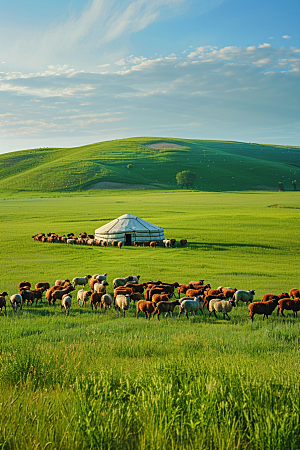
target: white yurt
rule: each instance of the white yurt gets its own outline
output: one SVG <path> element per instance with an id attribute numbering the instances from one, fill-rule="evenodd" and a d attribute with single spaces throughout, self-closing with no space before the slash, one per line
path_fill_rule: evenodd
<path id="1" fill-rule="evenodd" d="M 95 239 L 104 240 L 111 242 L 115 240 L 122 241 L 124 245 L 133 245 L 134 241 L 161 241 L 165 239 L 163 228 L 156 226 L 136 216 L 129 214 L 125 214 L 95 230 Z"/>

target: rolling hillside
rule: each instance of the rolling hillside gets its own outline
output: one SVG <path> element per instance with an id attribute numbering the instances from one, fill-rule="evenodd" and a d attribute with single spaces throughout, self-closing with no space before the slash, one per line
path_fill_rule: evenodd
<path id="1" fill-rule="evenodd" d="M 191 170 L 197 174 L 194 188 L 206 191 L 271 190 L 278 190 L 278 182 L 282 181 L 286 190 L 293 190 L 292 180 L 296 179 L 300 185 L 300 147 L 275 146 L 236 142 L 170 139 L 172 138 L 150 138 L 144 137 L 102 142 L 77 148 L 55 149 L 44 148 L 7 153 L 0 156 L 0 191 L 72 191 L 121 187 L 165 189 L 177 189 L 176 174 L 183 170 Z"/>

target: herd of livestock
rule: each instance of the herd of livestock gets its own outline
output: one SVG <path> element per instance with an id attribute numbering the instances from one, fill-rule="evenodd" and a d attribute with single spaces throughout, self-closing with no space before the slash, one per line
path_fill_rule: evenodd
<path id="1" fill-rule="evenodd" d="M 174 308 L 179 305 L 179 318 L 183 311 L 188 319 L 191 314 L 195 317 L 198 310 L 203 314 L 203 309 L 207 307 L 210 317 L 212 313 L 217 317 L 216 312 L 222 313 L 224 319 L 240 301 L 248 305 L 251 321 L 256 314 L 263 315 L 263 319 L 271 314 L 277 306 L 277 317 L 280 313 L 284 317 L 284 310 L 291 310 L 295 318 L 300 308 L 300 289 L 291 289 L 289 293 L 276 294 L 265 294 L 261 301 L 254 302 L 254 290 L 245 291 L 229 287 L 220 286 L 216 289 L 212 289 L 210 284 L 204 284 L 204 280 L 190 281 L 187 285 L 176 282 L 172 283 L 165 283 L 158 281 L 139 282 L 140 276 L 128 276 L 124 278 L 117 278 L 113 280 L 114 293 L 109 295 L 106 291 L 108 286 L 107 277 L 107 272 L 103 274 L 87 275 L 83 277 L 76 277 L 72 280 L 56 280 L 53 286 L 46 282 L 40 282 L 35 285 L 35 289 L 31 289 L 31 283 L 27 281 L 20 282 L 18 286 L 19 292 L 10 296 L 10 304 L 15 312 L 25 304 L 33 305 L 34 301 L 43 303 L 44 292 L 49 306 L 59 302 L 68 316 L 72 302 L 72 293 L 78 286 L 77 299 L 79 306 L 86 306 L 89 302 L 92 310 L 98 307 L 104 311 L 114 306 L 117 316 L 121 309 L 125 318 L 125 313 L 129 308 L 131 301 L 136 302 L 136 318 L 141 311 L 147 318 L 157 315 L 159 321 L 161 314 L 173 316 Z M 6 316 L 6 302 L 7 292 L 3 291 L 0 295 L 0 309 L 4 308 L 4 313 Z M 85 286 L 89 284 L 89 290 L 85 290 Z M 176 299 L 175 291 L 179 295 Z"/>
<path id="2" fill-rule="evenodd" d="M 61 235 L 54 233 L 39 233 L 31 237 L 35 240 L 40 242 L 59 243 L 64 243 L 74 245 L 74 244 L 92 246 L 97 246 L 106 247 L 110 245 L 114 247 L 122 248 L 123 244 L 123 240 L 113 240 L 111 243 L 106 240 L 102 240 L 95 238 L 95 235 L 89 235 L 85 232 L 80 232 L 77 237 L 73 233 L 69 233 L 66 235 Z M 166 239 L 159 241 L 134 241 L 133 244 L 136 247 L 154 247 L 161 246 L 170 248 L 175 246 L 176 242 L 176 239 Z M 178 242 L 181 246 L 185 246 L 187 243 L 187 239 L 182 239 Z"/>

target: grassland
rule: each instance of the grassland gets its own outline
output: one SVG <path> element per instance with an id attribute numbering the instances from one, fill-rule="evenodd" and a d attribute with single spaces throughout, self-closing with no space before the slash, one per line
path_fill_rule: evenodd
<path id="1" fill-rule="evenodd" d="M 125 319 L 115 317 L 114 311 L 92 313 L 89 308 L 78 308 L 75 300 L 67 319 L 58 307 L 29 306 L 15 316 L 10 308 L 7 317 L 1 316 L 0 385 L 0 449 L 133 449 L 300 449 L 299 320 L 288 314 L 285 320 L 273 314 L 267 321 L 257 316 L 252 325 L 246 308 L 241 306 L 232 310 L 230 322 L 199 315 L 194 319 L 165 319 L 147 322 L 144 318 L 136 319 L 133 304 Z M 140 273 L 141 280 L 158 279 L 183 282 L 203 278 L 213 286 L 232 285 L 240 289 L 255 289 L 257 301 L 267 292 L 280 293 L 299 286 L 299 238 L 300 196 L 299 192 L 271 193 L 254 192 L 238 193 L 160 192 L 106 192 L 75 195 L 44 194 L 40 196 L 25 197 L 25 193 L 0 201 L 3 243 L 1 247 L 1 289 L 16 293 L 18 282 L 27 279 L 33 283 L 108 271 L 109 293 L 113 277 Z M 31 236 L 38 232 L 92 232 L 101 225 L 124 213 L 132 213 L 164 228 L 167 238 L 187 238 L 189 245 L 184 248 L 92 248 L 34 242 Z"/>
<path id="2" fill-rule="evenodd" d="M 37 149 L 8 153 L 0 156 L 0 191 L 18 192 L 47 191 L 60 192 L 85 191 L 102 182 L 124 183 L 134 185 L 145 185 L 150 188 L 163 189 L 177 189 L 176 174 L 183 170 L 192 170 L 197 174 L 195 189 L 205 191 L 216 191 L 269 190 L 278 190 L 278 182 L 283 182 L 286 190 L 293 190 L 292 180 L 300 180 L 300 147 L 274 146 L 237 142 L 190 140 L 163 138 L 150 138 L 144 137 L 102 142 L 77 148 L 57 149 Z M 156 149 L 146 146 L 157 142 L 165 142 L 181 146 L 173 149 L 167 148 Z M 131 168 L 126 167 L 131 164 Z"/>

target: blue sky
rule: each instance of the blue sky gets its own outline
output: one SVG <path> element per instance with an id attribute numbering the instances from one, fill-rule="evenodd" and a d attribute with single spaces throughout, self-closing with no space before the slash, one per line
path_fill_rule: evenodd
<path id="1" fill-rule="evenodd" d="M 20 149 L 42 147 L 65 147 L 134 136 L 156 136 L 230 140 L 291 145 L 300 145 L 300 88 L 300 34 L 299 30 L 300 4 L 298 0 L 144 0 L 77 0 L 70 2 L 51 0 L 11 0 L 1 5 L 0 31 L 1 47 L 0 68 L 0 113 L 1 153 Z"/>

